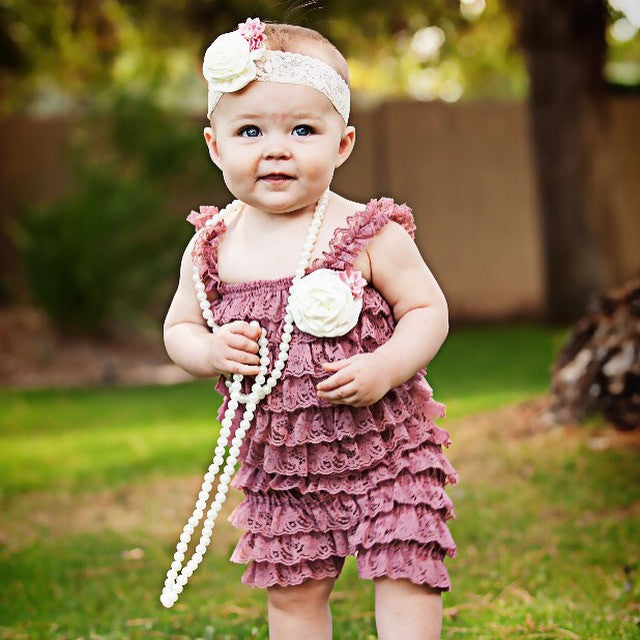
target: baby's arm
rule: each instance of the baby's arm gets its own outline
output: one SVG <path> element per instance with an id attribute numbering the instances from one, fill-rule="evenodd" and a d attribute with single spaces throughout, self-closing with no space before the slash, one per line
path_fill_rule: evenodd
<path id="1" fill-rule="evenodd" d="M 198 377 L 213 377 L 221 374 L 240 373 L 247 375 L 256 375 L 259 370 L 258 345 L 256 341 L 259 336 L 259 329 L 243 321 L 236 321 L 223 325 L 215 334 L 211 332 L 204 321 L 195 290 L 191 254 L 195 240 L 195 235 L 188 244 L 182 257 L 180 271 L 179 283 L 166 316 L 163 329 L 165 347 L 170 358 L 184 370 Z M 219 297 L 213 291 L 209 296 L 210 301 Z"/>
<path id="2" fill-rule="evenodd" d="M 317 386 L 319 396 L 335 402 L 365 406 L 378 400 L 391 388 L 398 386 L 409 379 L 435 356 L 448 334 L 448 306 L 443 293 L 423 259 L 415 243 L 403 227 L 394 221 L 389 221 L 367 246 L 373 285 L 391 305 L 397 323 L 393 334 L 389 340 L 371 353 L 362 353 L 337 362 L 323 363 L 326 371 L 336 372 Z"/>

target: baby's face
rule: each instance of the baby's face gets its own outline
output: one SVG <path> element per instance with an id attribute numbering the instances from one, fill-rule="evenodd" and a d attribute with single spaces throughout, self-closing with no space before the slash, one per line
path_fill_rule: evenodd
<path id="1" fill-rule="evenodd" d="M 351 126 L 345 127 L 344 122 L 326 96 L 309 86 L 257 81 L 253 81 L 240 91 L 224 94 L 213 113 L 212 127 L 204 130 L 212 159 L 222 171 L 226 185 L 235 197 L 260 210 L 272 214 L 292 213 L 314 208 L 315 204 L 331 183 L 335 169 L 347 159 L 353 146 L 355 130 Z"/>

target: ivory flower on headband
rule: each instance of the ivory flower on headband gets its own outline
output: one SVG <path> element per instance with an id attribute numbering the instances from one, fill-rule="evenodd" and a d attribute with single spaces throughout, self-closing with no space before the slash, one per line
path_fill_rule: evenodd
<path id="1" fill-rule="evenodd" d="M 347 82 L 329 65 L 316 57 L 295 53 L 267 49 L 264 36 L 265 24 L 258 18 L 249 18 L 243 23 L 239 23 L 238 30 L 222 34 L 215 39 L 205 52 L 202 70 L 208 85 L 208 106 L 207 117 L 211 115 L 223 93 L 238 91 L 254 80 L 306 85 L 324 93 L 347 124 L 350 108 L 350 94 Z"/>
<path id="2" fill-rule="evenodd" d="M 249 18 L 245 23 L 240 23 L 237 31 L 222 34 L 215 39 L 205 52 L 203 64 L 203 74 L 211 90 L 219 92 L 231 92 L 236 91 L 245 86 L 256 77 L 257 71 L 255 61 L 263 55 L 265 48 L 264 42 L 265 38 L 263 34 L 265 26 L 258 18 L 253 19 Z"/>

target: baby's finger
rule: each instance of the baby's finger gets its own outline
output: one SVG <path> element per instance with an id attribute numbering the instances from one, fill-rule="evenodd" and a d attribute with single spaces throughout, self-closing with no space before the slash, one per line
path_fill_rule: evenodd
<path id="1" fill-rule="evenodd" d="M 251 376 L 259 374 L 259 367 L 254 365 L 246 364 L 233 360 L 225 360 L 225 368 L 229 373 L 234 374 L 238 373 L 244 375 L 249 375 Z"/>
<path id="2" fill-rule="evenodd" d="M 260 361 L 259 357 L 256 355 L 243 350 L 231 349 L 227 354 L 227 359 L 231 361 L 235 361 L 246 364 L 253 365 L 259 365 Z"/>
<path id="3" fill-rule="evenodd" d="M 347 358 L 341 360 L 329 362 L 323 362 L 322 365 L 325 369 L 335 371 L 339 370 L 347 365 L 351 363 L 351 358 Z"/>
<path id="4" fill-rule="evenodd" d="M 242 351 L 246 351 L 252 353 L 257 353 L 259 350 L 258 343 L 254 340 L 239 334 L 231 334 L 227 342 L 228 346 Z"/>
<path id="5" fill-rule="evenodd" d="M 341 400 L 340 401 L 341 404 L 344 404 L 356 406 L 365 406 L 361 404 L 360 403 L 360 398 L 359 394 L 353 394 L 350 396 L 346 397 Z"/>
<path id="6" fill-rule="evenodd" d="M 325 391 L 319 390 L 318 393 L 319 397 L 332 401 L 343 402 L 345 398 L 349 397 L 357 393 L 357 386 L 354 381 L 342 385 L 330 391 Z"/>
<path id="7" fill-rule="evenodd" d="M 328 392 L 350 382 L 354 379 L 352 374 L 346 371 L 341 370 L 318 384 L 316 388 L 320 391 Z"/>
<path id="8" fill-rule="evenodd" d="M 259 327 L 253 326 L 248 323 L 244 321 L 239 320 L 231 322 L 228 326 L 230 331 L 235 334 L 239 335 L 243 335 L 252 340 L 256 340 L 261 336 L 261 331 Z"/>

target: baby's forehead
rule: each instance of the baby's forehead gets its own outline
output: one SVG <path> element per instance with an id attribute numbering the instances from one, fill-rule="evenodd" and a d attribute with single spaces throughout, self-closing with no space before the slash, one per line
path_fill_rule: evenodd
<path id="1" fill-rule="evenodd" d="M 303 85 L 258 81 L 254 81 L 240 91 L 223 95 L 214 113 L 218 111 L 225 119 L 234 119 L 248 115 L 276 119 L 305 116 L 321 119 L 337 114 L 332 104 L 324 94 L 314 88 Z"/>

